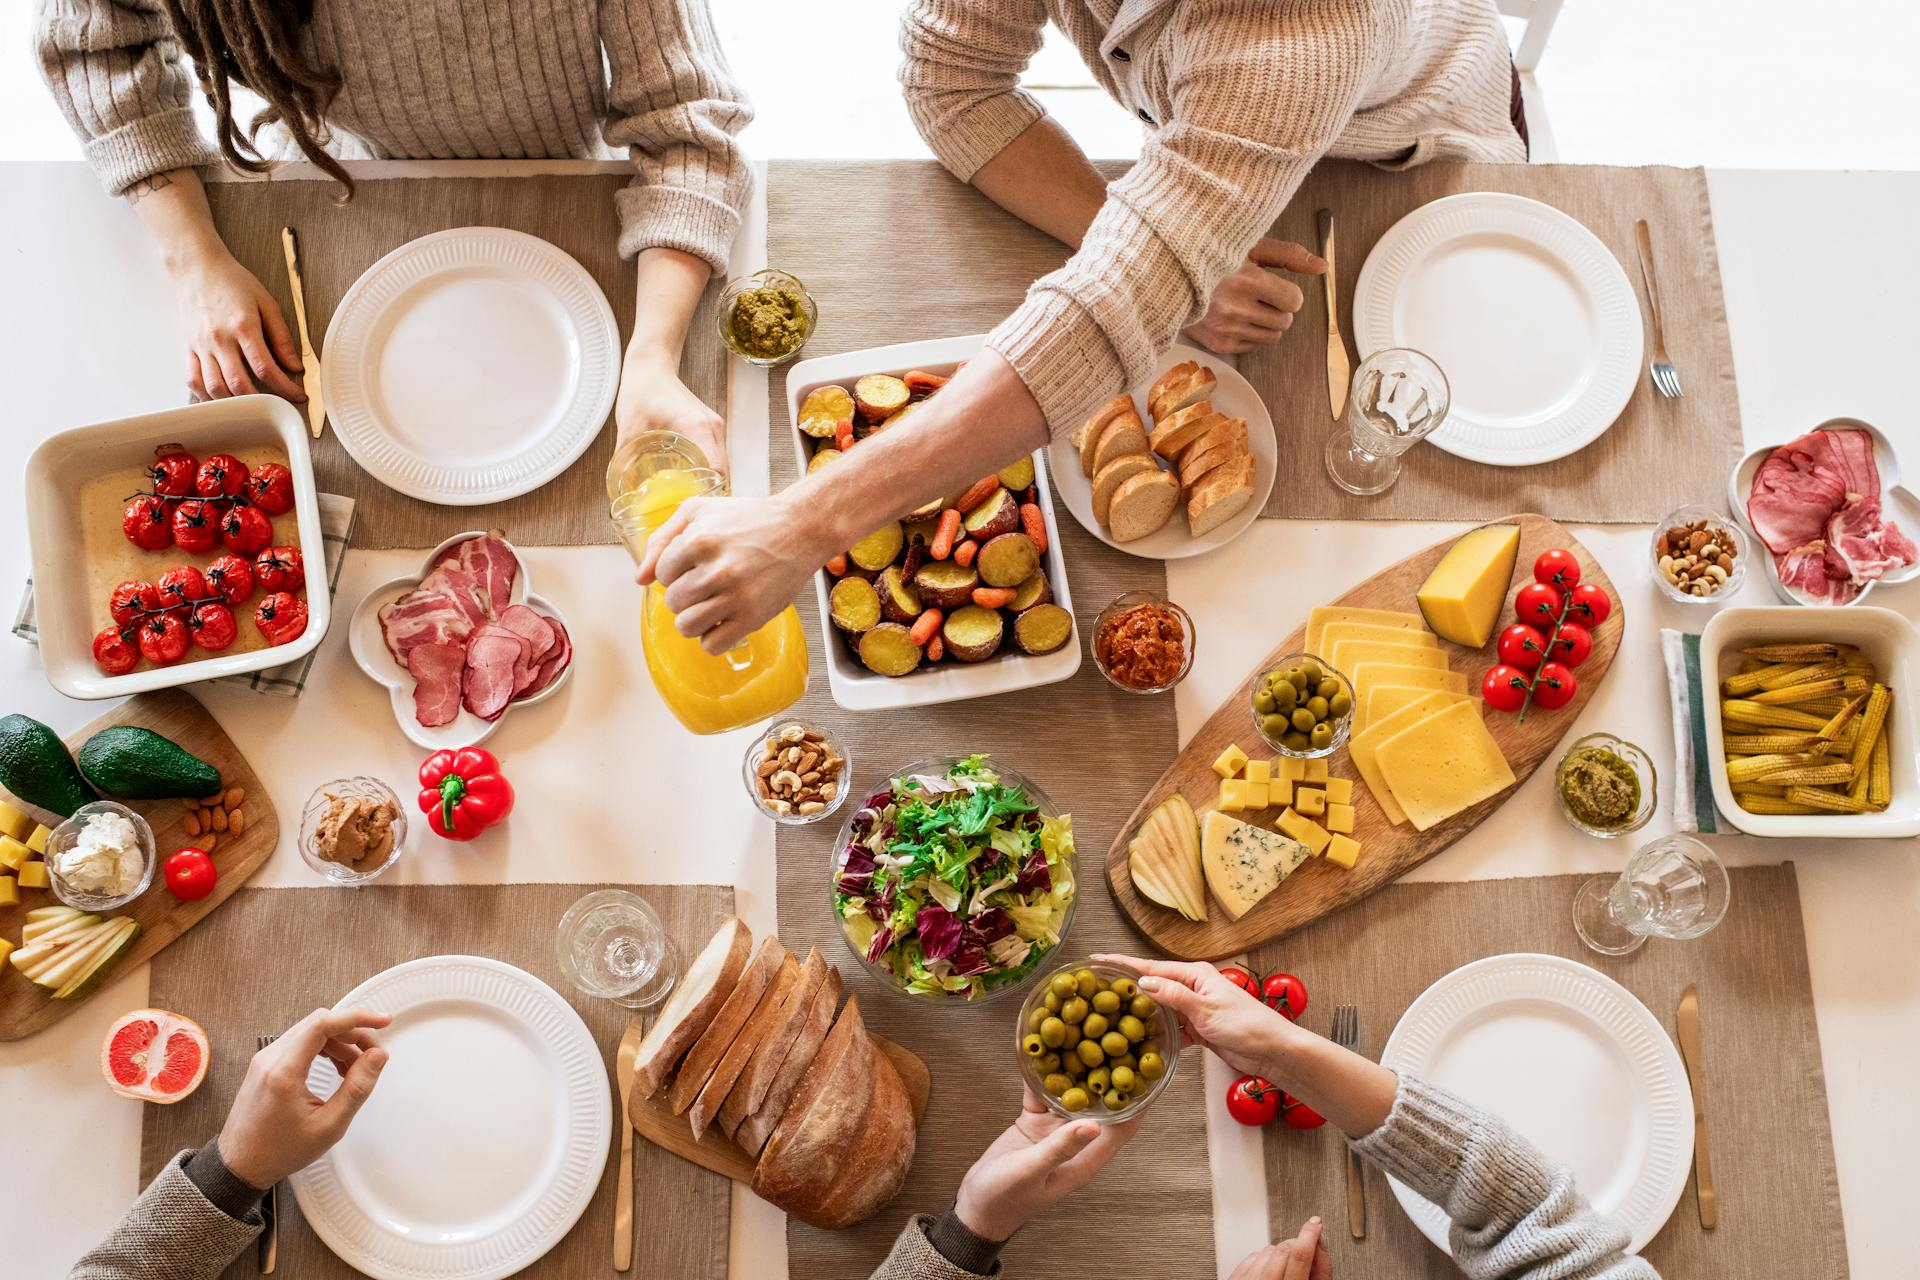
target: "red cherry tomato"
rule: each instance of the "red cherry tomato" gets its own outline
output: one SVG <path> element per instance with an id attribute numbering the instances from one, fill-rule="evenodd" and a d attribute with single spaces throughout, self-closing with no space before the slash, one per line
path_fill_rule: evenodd
<path id="1" fill-rule="evenodd" d="M 211 589 L 230 604 L 239 604 L 252 595 L 255 586 L 252 566 L 245 558 L 228 553 L 219 557 L 208 565 L 205 574 Z"/>
<path id="2" fill-rule="evenodd" d="M 299 592 L 305 585 L 304 558 L 299 548 L 292 546 L 274 546 L 261 553 L 254 562 L 254 575 L 261 589 L 270 593 L 280 591 Z"/>
<path id="3" fill-rule="evenodd" d="M 1533 691 L 1533 701 L 1543 709 L 1554 710 L 1566 706 L 1577 694 L 1577 683 L 1573 674 L 1567 667 L 1558 662 L 1549 662 L 1540 667 Z"/>
<path id="4" fill-rule="evenodd" d="M 142 495 L 131 500 L 124 508 L 122 526 L 124 536 L 136 546 L 148 550 L 162 550 L 174 542 L 174 534 L 169 524 L 168 505 L 162 498 L 150 495 Z"/>
<path id="5" fill-rule="evenodd" d="M 159 579 L 157 584 L 163 607 L 185 614 L 193 604 L 209 598 L 212 592 L 203 574 L 196 567 L 183 565 L 168 569 Z"/>
<path id="6" fill-rule="evenodd" d="M 1488 706 L 1498 711 L 1513 712 L 1520 710 L 1527 700 L 1528 675 L 1514 666 L 1502 664 L 1490 669 L 1483 678 L 1481 688 L 1482 698 Z"/>
<path id="7" fill-rule="evenodd" d="M 237 637 L 237 624 L 232 611 L 225 603 L 217 601 L 203 601 L 193 609 L 188 623 L 192 642 L 200 648 L 209 652 L 221 652 L 228 648 Z"/>
<path id="8" fill-rule="evenodd" d="M 1281 973 L 1268 976 L 1261 985 L 1261 997 L 1268 1007 L 1285 1016 L 1288 1020 L 1297 1022 L 1307 1008 L 1308 994 L 1305 985 L 1296 977 L 1290 974 Z"/>
<path id="9" fill-rule="evenodd" d="M 176 614 L 169 612 L 149 615 L 137 625 L 137 639 L 140 653 L 156 665 L 169 665 L 180 660 L 186 653 L 189 642 L 185 622 Z"/>
<path id="10" fill-rule="evenodd" d="M 1525 585 L 1516 593 L 1515 614 L 1520 622 L 1550 629 L 1560 616 L 1562 605 L 1562 596 L 1554 587 L 1537 582 Z"/>
<path id="11" fill-rule="evenodd" d="M 210 855 L 199 848 L 184 848 L 169 856 L 162 867 L 167 888 L 178 899 L 184 901 L 196 901 L 205 897 L 213 891 L 218 879 L 218 873 Z"/>
<path id="12" fill-rule="evenodd" d="M 197 461 L 178 444 L 163 444 L 155 448 L 156 459 L 146 472 L 155 493 L 163 498 L 184 499 L 193 495 Z"/>
<path id="13" fill-rule="evenodd" d="M 154 584 L 145 580 L 127 580 L 118 585 L 109 597 L 110 615 L 118 626 L 125 627 L 134 622 L 139 615 L 162 608 L 160 590 Z"/>
<path id="14" fill-rule="evenodd" d="M 284 465 L 268 462 L 253 468 L 246 482 L 245 490 L 251 502 L 272 517 L 283 514 L 293 508 L 295 497 L 291 473 Z"/>
<path id="15" fill-rule="evenodd" d="M 1570 668 L 1580 666 L 1592 652 L 1592 634 L 1581 624 L 1569 621 L 1562 624 L 1553 641 L 1553 657 Z"/>
<path id="16" fill-rule="evenodd" d="M 195 478 L 195 491 L 201 498 L 212 499 L 231 498 L 242 493 L 247 484 L 249 472 L 246 464 L 229 454 L 222 453 L 210 456 L 201 463 Z"/>
<path id="17" fill-rule="evenodd" d="M 1569 616 L 1589 627 L 1594 627 L 1605 621 L 1611 611 L 1611 600 L 1604 589 L 1592 583 L 1582 583 L 1572 590 L 1569 605 Z"/>
<path id="18" fill-rule="evenodd" d="M 1279 1111 L 1282 1101 L 1282 1091 L 1266 1079 L 1256 1076 L 1244 1076 L 1231 1083 L 1226 1098 L 1227 1108 L 1231 1117 L 1243 1125 L 1255 1127 L 1267 1124 Z"/>
<path id="19" fill-rule="evenodd" d="M 1325 1123 L 1324 1117 L 1291 1094 L 1284 1094 L 1280 1106 L 1280 1114 L 1285 1124 L 1290 1128 L 1298 1130 L 1307 1130 L 1319 1127 Z"/>
<path id="20" fill-rule="evenodd" d="M 255 610 L 256 625 L 271 645 L 278 646 L 294 641 L 303 633 L 308 621 L 308 610 L 305 604 L 290 593 L 280 592 L 266 596 Z"/>
<path id="21" fill-rule="evenodd" d="M 1532 672 L 1546 657 L 1546 636 L 1534 627 L 1524 623 L 1516 623 L 1503 630 L 1497 640 L 1497 653 L 1501 662 L 1525 672 Z"/>
<path id="22" fill-rule="evenodd" d="M 272 540 L 272 528 L 270 519 L 256 507 L 236 505 L 230 508 L 222 519 L 220 527 L 221 540 L 229 550 L 242 555 L 253 555 L 263 550 Z"/>
<path id="23" fill-rule="evenodd" d="M 220 534 L 219 515 L 212 503 L 196 498 L 182 501 L 174 509 L 171 522 L 173 542 L 183 551 L 196 554 L 210 550 L 217 544 Z"/>
<path id="24" fill-rule="evenodd" d="M 97 633 L 92 642 L 92 653 L 98 666 L 108 675 L 119 675 L 130 671 L 137 665 L 140 655 L 135 646 L 129 641 L 125 632 L 116 627 L 108 627 Z"/>
<path id="25" fill-rule="evenodd" d="M 1238 966 L 1223 966 L 1219 972 L 1242 991 L 1256 998 L 1260 998 L 1259 984 L 1250 972 Z"/>
<path id="26" fill-rule="evenodd" d="M 1581 581 L 1581 568 L 1573 554 L 1563 549 L 1552 549 L 1542 553 L 1536 560 L 1534 566 L 1534 575 L 1537 582 L 1551 585 L 1562 591 L 1568 591 Z"/>

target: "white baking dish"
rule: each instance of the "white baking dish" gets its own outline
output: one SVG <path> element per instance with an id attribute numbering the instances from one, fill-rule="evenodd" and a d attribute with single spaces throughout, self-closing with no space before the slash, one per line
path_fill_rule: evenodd
<path id="1" fill-rule="evenodd" d="M 1714 799 L 1721 813 L 1743 832 L 1759 836 L 1794 838 L 1896 838 L 1920 835 L 1920 697 L 1920 634 L 1906 617 L 1872 605 L 1833 610 L 1770 606 L 1727 608 L 1708 622 L 1701 639 L 1700 656 L 1708 760 Z M 1764 643 L 1817 642 L 1854 644 L 1873 662 L 1878 678 L 1894 691 L 1888 721 L 1892 734 L 1892 804 L 1882 813 L 1815 815 L 1767 815 L 1748 812 L 1737 805 L 1727 778 L 1718 689 L 1724 673 L 1738 670 L 1740 649 Z"/>
<path id="2" fill-rule="evenodd" d="M 813 574 L 831 694 L 838 705 L 850 710 L 891 709 L 963 700 L 1041 686 L 1070 678 L 1082 662 L 1078 626 L 1066 645 L 1046 655 L 1021 654 L 1008 642 L 999 654 L 985 662 L 970 664 L 945 662 L 896 678 L 875 674 L 858 661 L 830 621 L 827 574 Z M 800 474 L 806 474 L 809 438 L 797 429 L 799 407 L 811 390 L 830 383 L 850 387 L 859 376 L 882 373 L 903 374 L 914 369 L 945 375 L 981 350 L 983 334 L 894 345 L 806 360 L 791 367 L 787 381 L 790 434 Z M 1034 452 L 1036 496 L 1048 531 L 1044 568 L 1056 603 L 1071 612 L 1073 608 L 1044 452 Z"/>
<path id="3" fill-rule="evenodd" d="M 305 418 L 293 405 L 275 396 L 259 394 L 199 404 L 62 431 L 43 441 L 27 460 L 25 486 L 39 644 L 48 680 L 58 692 L 77 699 L 106 699 L 276 667 L 311 654 L 327 632 L 331 612 L 324 547 Z M 297 529 L 305 566 L 309 623 L 300 638 L 280 647 L 186 659 L 175 665 L 111 676 L 101 671 L 91 655 L 92 639 L 103 623 L 83 572 L 76 572 L 73 558 L 84 544 L 77 505 L 69 501 L 76 475 L 151 462 L 156 444 L 175 441 L 197 457 L 222 450 L 244 455 L 248 449 L 276 443 L 285 451 L 294 486 Z M 164 569 L 166 552 L 155 552 L 156 564 Z M 236 610 L 241 628 L 253 624 Z"/>

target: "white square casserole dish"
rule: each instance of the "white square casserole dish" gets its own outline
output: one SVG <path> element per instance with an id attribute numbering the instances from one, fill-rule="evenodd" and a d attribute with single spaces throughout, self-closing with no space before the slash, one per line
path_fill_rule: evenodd
<path id="1" fill-rule="evenodd" d="M 1071 678 L 1081 664 L 1081 646 L 1077 623 L 1068 643 L 1050 653 L 1037 656 L 1020 653 L 1004 645 L 999 655 L 980 663 L 943 662 L 897 678 L 875 674 L 860 663 L 830 622 L 827 575 L 819 571 L 813 575 L 831 696 L 847 710 L 877 710 L 944 703 L 1037 687 Z M 806 474 L 809 438 L 797 428 L 800 406 L 809 392 L 828 384 L 850 385 L 866 374 L 903 374 L 914 369 L 945 375 L 981 350 L 984 334 L 886 346 L 811 359 L 794 364 L 786 376 L 789 431 L 799 474 Z M 1033 453 L 1037 496 L 1048 538 L 1043 564 L 1055 603 L 1072 612 L 1073 607 L 1043 448 Z"/>
<path id="2" fill-rule="evenodd" d="M 1899 838 L 1920 835 L 1920 686 L 1920 633 L 1904 616 L 1879 607 L 1822 608 L 1773 606 L 1728 608 L 1710 620 L 1701 637 L 1700 660 L 1708 761 L 1715 804 L 1731 824 L 1750 835 L 1791 838 Z M 1738 670 L 1739 651 L 1746 646 L 1792 642 L 1828 642 L 1855 645 L 1874 663 L 1877 678 L 1894 691 L 1887 722 L 1892 735 L 1892 804 L 1882 813 L 1814 815 L 1768 815 L 1748 812 L 1737 805 L 1727 778 L 1719 689 L 1723 674 Z"/>
<path id="3" fill-rule="evenodd" d="M 275 396 L 257 394 L 199 404 L 66 430 L 50 436 L 33 451 L 26 464 L 25 490 L 39 645 L 47 678 L 56 691 L 77 699 L 106 699 L 271 668 L 303 657 L 316 649 L 328 628 L 331 609 L 323 541 L 305 419 L 291 404 Z M 101 624 L 83 566 L 73 563 L 85 543 L 78 504 L 60 500 L 74 490 L 73 477 L 99 469 L 141 465 L 151 461 L 155 444 L 177 442 L 198 458 L 220 450 L 238 453 L 272 443 L 285 451 L 295 490 L 294 514 L 305 565 L 308 624 L 302 636 L 283 646 L 187 659 L 175 665 L 110 676 L 101 671 L 91 655 L 91 642 Z M 253 625 L 248 616 L 237 617 L 241 628 Z M 165 551 L 152 553 L 163 568 Z"/>

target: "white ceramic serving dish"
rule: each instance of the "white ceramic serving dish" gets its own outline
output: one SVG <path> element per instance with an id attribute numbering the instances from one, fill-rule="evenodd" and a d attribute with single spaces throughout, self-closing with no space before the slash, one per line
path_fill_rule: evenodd
<path id="1" fill-rule="evenodd" d="M 1701 636 L 1700 657 L 1708 762 L 1716 807 L 1732 824 L 1750 835 L 1789 838 L 1902 838 L 1920 835 L 1920 717 L 1920 632 L 1904 617 L 1884 608 L 1814 609 L 1770 606 L 1728 608 L 1710 620 Z M 1748 812 L 1736 803 L 1727 779 L 1718 691 L 1723 672 L 1737 670 L 1739 650 L 1750 645 L 1817 640 L 1856 645 L 1873 663 L 1879 679 L 1894 691 L 1888 722 L 1892 732 L 1892 805 L 1882 813 L 1815 815 L 1767 815 Z"/>
<path id="2" fill-rule="evenodd" d="M 515 708 L 539 704 L 554 695 L 570 679 L 577 650 L 565 669 L 544 689 L 533 696 L 509 703 L 500 716 L 489 722 L 462 707 L 455 719 L 443 726 L 429 728 L 420 724 L 415 715 L 413 676 L 395 662 L 384 641 L 378 616 L 378 609 L 417 586 L 449 548 L 487 531 L 471 530 L 450 536 L 425 556 L 418 574 L 392 579 L 371 590 L 356 608 L 349 623 L 348 644 L 356 663 L 372 680 L 388 689 L 395 719 L 406 738 L 429 750 L 454 749 L 483 742 Z M 556 619 L 573 634 L 565 616 L 549 601 L 531 591 L 529 566 L 518 548 L 507 542 L 520 563 L 510 594 L 510 603 L 523 603 Z"/>
<path id="3" fill-rule="evenodd" d="M 1875 461 L 1881 480 L 1884 517 L 1898 524 L 1908 535 L 1920 539 L 1920 497 L 1902 484 L 1899 462 L 1891 440 L 1877 428 L 1857 418 L 1835 417 L 1817 424 L 1810 431 L 1856 429 L 1865 432 L 1873 441 Z M 1763 463 L 1785 440 L 1755 448 L 1744 457 L 1729 477 L 1727 498 L 1730 511 L 1743 530 L 1753 537 L 1754 553 L 1769 584 L 1776 596 L 1790 605 L 1811 605 L 1815 603 L 1793 593 L 1780 581 L 1772 553 L 1760 541 L 1747 516 L 1747 506 L 1755 474 Z M 1860 605 L 1879 583 L 1896 584 L 1920 577 L 1920 560 L 1867 584 L 1847 606 Z"/>
<path id="4" fill-rule="evenodd" d="M 1005 646 L 994 658 L 975 664 L 944 662 L 896 679 L 879 675 L 862 666 L 829 620 L 827 574 L 813 574 L 830 690 L 836 703 L 849 710 L 877 710 L 937 704 L 1033 688 L 1065 680 L 1077 671 L 1082 658 L 1078 624 L 1069 642 L 1050 654 L 1031 656 Z M 860 376 L 878 373 L 903 374 L 914 369 L 945 375 L 981 350 L 983 334 L 887 346 L 806 360 L 791 367 L 786 384 L 790 424 L 798 421 L 800 405 L 811 391 L 826 384 L 850 385 Z M 1037 495 L 1049 538 L 1043 566 L 1056 603 L 1071 612 L 1073 606 L 1043 450 L 1034 452 Z M 796 428 L 789 429 L 799 473 L 805 475 L 809 439 Z"/>
<path id="5" fill-rule="evenodd" d="M 258 393 L 64 430 L 45 439 L 27 459 L 24 483 L 40 651 L 48 681 L 58 692 L 75 699 L 107 699 L 276 667 L 308 655 L 319 645 L 330 624 L 331 600 L 305 416 L 289 402 Z M 91 655 L 92 639 L 104 622 L 83 572 L 74 572 L 75 549 L 85 545 L 78 506 L 70 500 L 77 476 L 151 462 L 155 445 L 176 441 L 197 457 L 220 451 L 242 454 L 269 443 L 284 449 L 295 488 L 295 517 L 305 564 L 308 624 L 302 636 L 283 646 L 192 658 L 173 665 L 112 676 L 101 671 Z M 155 552 L 156 574 L 167 566 L 165 551 Z M 241 628 L 253 625 L 247 616 L 236 616 Z"/>
<path id="6" fill-rule="evenodd" d="M 1149 536 L 1129 542 L 1117 542 L 1093 514 L 1091 481 L 1082 470 L 1078 448 L 1064 435 L 1056 436 L 1047 448 L 1048 458 L 1061 499 L 1078 523 L 1099 540 L 1127 554 L 1158 560 L 1182 559 L 1204 554 L 1237 539 L 1258 518 L 1275 483 L 1277 472 L 1277 446 L 1271 414 L 1253 386 L 1223 358 L 1178 343 L 1160 358 L 1145 385 L 1132 391 L 1137 407 L 1144 405 L 1147 388 L 1174 365 L 1190 359 L 1214 371 L 1217 386 L 1209 398 L 1218 412 L 1246 420 L 1255 470 L 1253 495 L 1237 516 L 1200 538 L 1192 537 L 1182 502 L 1165 525 Z M 1151 428 L 1151 419 L 1143 411 L 1141 420 Z"/>

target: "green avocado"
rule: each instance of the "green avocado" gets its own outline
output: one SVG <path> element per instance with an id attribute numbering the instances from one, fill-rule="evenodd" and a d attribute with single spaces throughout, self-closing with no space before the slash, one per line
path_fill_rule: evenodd
<path id="1" fill-rule="evenodd" d="M 19 799 L 65 818 L 97 797 L 85 781 L 60 737 L 46 725 L 18 713 L 0 718 L 0 784 Z"/>
<path id="2" fill-rule="evenodd" d="M 157 732 L 130 725 L 117 725 L 101 730 L 86 741 L 78 751 L 78 767 L 87 780 L 104 793 L 130 799 L 197 798 L 209 796 L 220 789 L 220 775 L 215 768 Z"/>

